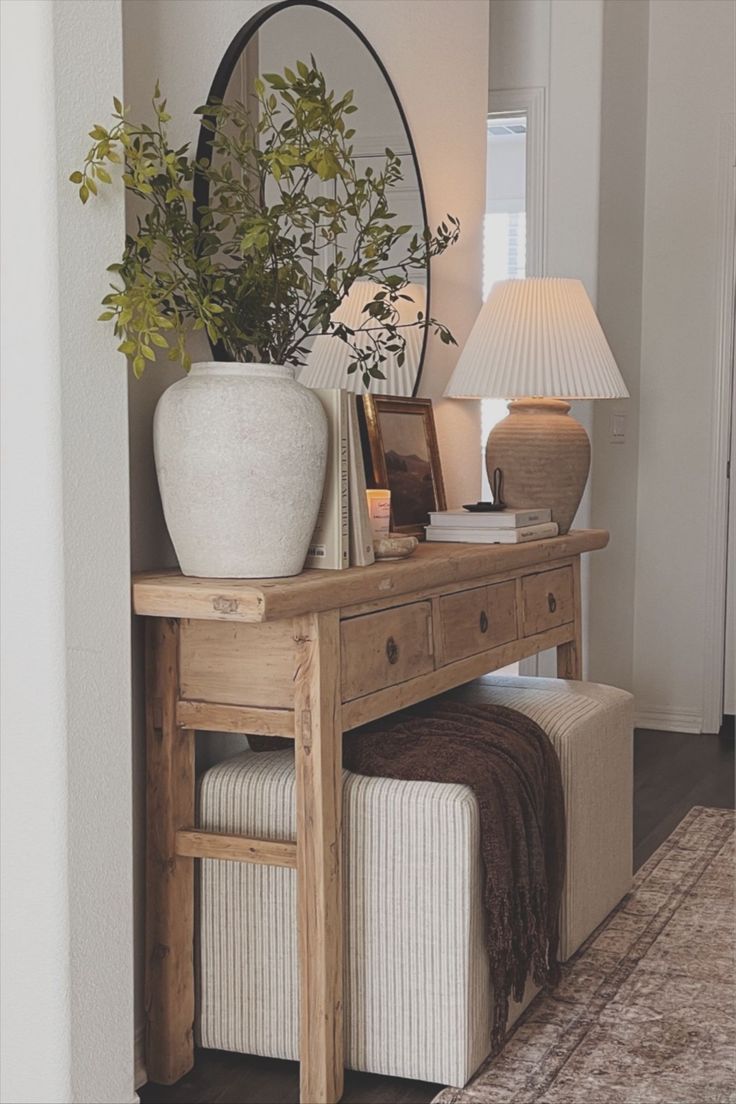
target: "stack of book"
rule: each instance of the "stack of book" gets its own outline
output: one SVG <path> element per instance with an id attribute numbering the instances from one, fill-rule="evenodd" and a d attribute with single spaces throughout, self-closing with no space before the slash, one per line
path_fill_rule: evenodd
<path id="1" fill-rule="evenodd" d="M 514 544 L 558 536 L 558 524 L 551 521 L 551 509 L 506 509 L 498 511 L 469 511 L 462 508 L 430 513 L 431 524 L 426 528 L 427 540 L 436 542 L 501 543 Z"/>
<path id="2" fill-rule="evenodd" d="M 351 566 L 367 566 L 374 562 L 373 534 L 366 496 L 366 483 L 355 395 L 336 389 L 315 389 L 327 416 L 329 431 L 327 465 L 323 496 L 317 521 L 305 564 L 306 568 L 342 569 Z"/>

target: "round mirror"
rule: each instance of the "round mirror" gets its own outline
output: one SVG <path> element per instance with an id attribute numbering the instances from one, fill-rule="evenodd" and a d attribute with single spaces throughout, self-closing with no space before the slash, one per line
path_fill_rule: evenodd
<path id="1" fill-rule="evenodd" d="M 332 334 L 316 332 L 307 337 L 295 362 L 299 363 L 298 378 L 307 386 L 366 391 L 361 370 L 347 371 L 362 346 L 375 358 L 376 342 L 381 346 L 380 370 L 386 379 L 370 378 L 371 393 L 411 396 L 417 393 L 426 346 L 429 311 L 429 265 L 423 237 L 427 224 L 425 200 L 413 141 L 397 93 L 375 50 L 348 18 L 320 0 L 284 0 L 258 12 L 236 35 L 218 68 L 207 103 L 245 104 L 251 117 L 264 110 L 256 92 L 259 82 L 266 95 L 283 90 L 269 82 L 269 76 L 316 70 L 323 76 L 328 97 L 332 92 L 337 102 L 350 92 L 350 158 L 359 177 L 371 180 L 385 171 L 389 154 L 398 168 L 386 193 L 392 224 L 404 231 L 384 255 L 382 268 L 395 267 L 407 284 L 393 303 L 393 324 L 399 326 L 403 341 L 399 346 L 379 324 L 354 335 L 351 346 Z M 312 195 L 341 206 L 342 232 L 324 243 L 313 262 L 324 271 L 330 264 L 344 267 L 359 250 L 362 255 L 371 243 L 360 231 L 365 219 L 363 210 L 356 221 L 341 189 L 342 178 L 327 173 L 325 180 L 316 176 L 310 184 Z M 368 318 L 364 309 L 380 290 L 367 273 L 361 273 L 352 283 L 348 294 L 331 315 L 332 325 L 356 328 Z M 259 186 L 261 203 L 271 208 L 283 199 L 277 181 L 270 179 Z M 202 124 L 197 157 L 212 159 L 212 130 Z M 196 204 L 208 205 L 210 184 L 201 178 L 195 184 Z M 406 245 L 413 237 L 421 243 L 408 268 L 399 266 L 407 258 Z M 217 346 L 212 350 L 217 359 L 231 359 Z"/>

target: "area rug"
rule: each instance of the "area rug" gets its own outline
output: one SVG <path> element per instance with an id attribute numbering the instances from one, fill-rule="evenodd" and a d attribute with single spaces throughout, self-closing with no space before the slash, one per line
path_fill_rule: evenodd
<path id="1" fill-rule="evenodd" d="M 633 889 L 563 969 L 563 979 L 556 992 L 540 994 L 518 1022 L 499 1057 L 485 1064 L 464 1089 L 447 1088 L 434 1098 L 433 1104 L 734 1104 L 736 1100 L 736 984 L 734 976 L 734 811 L 695 807 L 637 873 Z"/>

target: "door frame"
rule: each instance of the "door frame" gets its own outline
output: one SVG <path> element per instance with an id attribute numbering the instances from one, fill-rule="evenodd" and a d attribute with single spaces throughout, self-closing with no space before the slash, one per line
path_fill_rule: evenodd
<path id="1" fill-rule="evenodd" d="M 728 468 L 732 432 L 734 383 L 734 318 L 736 292 L 736 113 L 722 115 L 720 128 L 717 218 L 721 244 L 717 280 L 718 307 L 716 361 L 711 400 L 712 441 L 709 467 L 706 557 L 706 588 L 704 606 L 705 621 L 702 720 L 702 732 L 718 732 L 722 724 L 725 666 L 725 620 L 727 589 L 729 485 Z"/>

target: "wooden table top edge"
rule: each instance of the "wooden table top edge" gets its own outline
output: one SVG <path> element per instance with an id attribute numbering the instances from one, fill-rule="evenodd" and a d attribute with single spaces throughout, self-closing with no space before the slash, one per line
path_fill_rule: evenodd
<path id="1" fill-rule="evenodd" d="M 183 576 L 178 569 L 134 573 L 132 588 L 133 611 L 142 616 L 214 620 L 256 623 L 360 604 L 428 588 L 491 576 L 495 573 L 546 563 L 606 547 L 609 540 L 608 531 L 600 529 L 580 529 L 558 537 L 512 545 L 504 544 L 487 545 L 447 542 L 422 543 L 412 557 L 402 561 L 379 561 L 369 567 L 356 567 L 335 571 L 312 569 L 293 577 L 269 579 L 208 579 Z"/>

